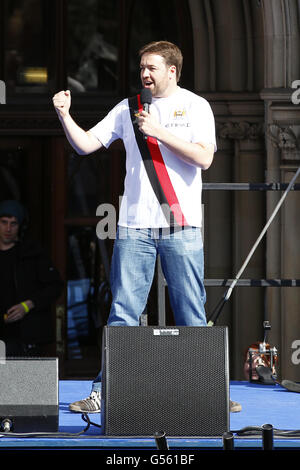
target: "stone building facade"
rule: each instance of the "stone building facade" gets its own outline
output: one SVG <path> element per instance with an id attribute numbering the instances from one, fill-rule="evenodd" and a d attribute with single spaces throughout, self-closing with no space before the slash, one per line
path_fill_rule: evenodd
<path id="1" fill-rule="evenodd" d="M 96 209 L 101 202 L 110 202 L 117 207 L 122 188 L 124 151 L 120 143 L 94 156 L 87 163 L 74 154 L 66 142 L 51 104 L 53 92 L 69 87 L 73 94 L 73 115 L 86 129 L 99 120 L 115 102 L 135 89 L 133 61 L 139 42 L 164 38 L 178 42 L 184 53 L 183 85 L 208 99 L 215 114 L 218 149 L 212 166 L 204 175 L 204 234 L 208 314 L 212 311 L 238 272 L 298 168 L 300 159 L 300 0 L 168 0 L 141 7 L 141 1 L 108 2 L 93 0 L 84 3 L 73 0 L 34 1 L 1 1 L 0 22 L 2 42 L 0 53 L 0 78 L 6 85 L 6 104 L 0 106 L 0 140 L 1 198 L 20 197 L 30 210 L 32 233 L 44 241 L 68 286 L 77 286 L 77 280 L 106 280 L 112 243 L 100 247 L 95 239 Z M 297 180 L 251 258 L 217 322 L 229 328 L 231 378 L 243 380 L 244 352 L 250 344 L 263 339 L 263 321 L 270 321 L 269 343 L 279 349 L 280 377 L 300 381 L 300 262 L 298 243 L 300 232 L 298 213 L 300 202 Z M 99 366 L 91 360 L 96 354 L 86 338 L 77 338 L 78 358 L 70 345 L 75 341 L 69 321 L 70 300 L 66 291 L 53 312 L 56 334 L 54 352 L 61 356 L 62 376 L 93 375 Z M 88 318 L 87 327 L 95 341 L 95 324 Z M 91 38 L 90 49 L 81 52 L 85 38 Z M 150 306 L 150 321 L 156 322 L 155 307 Z M 39 46 L 33 61 L 26 52 Z M 31 70 L 40 77 L 32 79 Z M 97 62 L 90 50 L 97 52 Z M 95 28 L 95 36 L 88 35 Z M 33 27 L 26 29 L 26 22 Z"/>

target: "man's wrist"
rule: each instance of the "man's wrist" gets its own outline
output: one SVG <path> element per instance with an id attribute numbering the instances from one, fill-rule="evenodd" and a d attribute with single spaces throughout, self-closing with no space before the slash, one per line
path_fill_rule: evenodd
<path id="1" fill-rule="evenodd" d="M 28 312 L 34 308 L 34 305 L 32 301 L 31 300 L 27 300 L 22 302 L 21 303 L 22 307 L 23 306 L 25 313 L 25 314 L 30 313 Z"/>

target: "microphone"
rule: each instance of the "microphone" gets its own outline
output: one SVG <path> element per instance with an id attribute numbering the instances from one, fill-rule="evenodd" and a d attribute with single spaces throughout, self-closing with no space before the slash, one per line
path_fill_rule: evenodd
<path id="1" fill-rule="evenodd" d="M 150 111 L 150 105 L 152 101 L 152 94 L 149 88 L 143 88 L 140 93 L 140 97 L 141 103 L 143 106 L 143 110 L 149 113 Z M 144 139 L 147 140 L 147 136 L 148 135 L 144 134 Z"/>
<path id="2" fill-rule="evenodd" d="M 143 106 L 143 110 L 144 110 L 149 113 L 150 107 L 150 105 L 152 101 L 152 94 L 149 88 L 143 88 L 141 91 L 140 96 L 141 102 Z"/>

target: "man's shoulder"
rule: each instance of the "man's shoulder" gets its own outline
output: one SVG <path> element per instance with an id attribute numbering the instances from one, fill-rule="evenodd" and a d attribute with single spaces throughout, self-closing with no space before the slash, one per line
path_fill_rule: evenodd
<path id="1" fill-rule="evenodd" d="M 182 97 L 183 98 L 192 102 L 196 102 L 204 105 L 208 104 L 208 103 L 207 99 L 202 96 L 194 91 L 189 90 L 189 89 L 179 87 L 179 92 Z"/>

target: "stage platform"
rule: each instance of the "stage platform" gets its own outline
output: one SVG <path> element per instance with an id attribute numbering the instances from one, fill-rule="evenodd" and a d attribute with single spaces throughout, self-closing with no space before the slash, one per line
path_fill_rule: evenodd
<path id="1" fill-rule="evenodd" d="M 259 428 L 265 424 L 271 424 L 274 429 L 274 450 L 300 450 L 300 394 L 288 391 L 279 385 L 259 385 L 247 382 L 238 382 L 232 381 L 230 385 L 230 399 L 240 402 L 242 406 L 242 412 L 230 413 L 230 430 L 234 435 L 234 450 L 241 450 L 262 449 L 262 441 L 260 430 L 254 435 L 238 435 L 238 431 L 251 427 Z M 35 449 L 47 449 L 82 450 L 86 449 L 111 451 L 134 450 L 156 450 L 156 443 L 154 438 L 133 438 L 115 437 L 111 438 L 104 435 L 101 429 L 101 414 L 89 414 L 90 423 L 84 421 L 81 414 L 71 413 L 68 409 L 69 403 L 86 397 L 90 392 L 91 381 L 64 380 L 59 382 L 59 426 L 58 433 L 53 434 L 6 436 L 1 435 L 0 442 L 0 451 L 8 450 Z M 166 435 L 169 451 L 196 450 L 223 450 L 223 443 L 222 436 L 212 437 L 182 437 L 170 438 Z"/>

